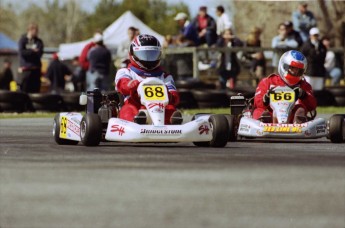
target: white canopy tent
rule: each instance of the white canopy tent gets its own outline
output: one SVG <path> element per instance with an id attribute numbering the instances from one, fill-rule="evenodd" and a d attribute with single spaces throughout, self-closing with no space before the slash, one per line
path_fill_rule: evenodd
<path id="1" fill-rule="evenodd" d="M 149 34 L 155 36 L 162 44 L 164 37 L 158 33 L 153 30 L 145 24 L 133 14 L 129 10 L 122 15 L 114 22 L 103 31 L 103 39 L 106 46 L 111 49 L 115 49 L 121 44 L 125 42 L 128 38 L 127 32 L 128 28 L 132 26 L 139 29 L 141 34 Z M 59 54 L 60 58 L 65 59 L 71 59 L 75 57 L 80 55 L 82 50 L 92 39 L 87 40 L 73 43 L 60 44 L 59 49 Z"/>

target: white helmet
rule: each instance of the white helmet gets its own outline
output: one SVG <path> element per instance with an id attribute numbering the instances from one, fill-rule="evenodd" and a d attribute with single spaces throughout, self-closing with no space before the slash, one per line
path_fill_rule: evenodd
<path id="1" fill-rule="evenodd" d="M 306 58 L 301 52 L 293 50 L 285 52 L 282 56 L 281 56 L 278 67 L 278 71 L 280 76 L 283 80 L 286 83 L 291 86 L 295 85 L 299 83 L 303 77 L 303 75 L 307 68 L 307 62 Z"/>

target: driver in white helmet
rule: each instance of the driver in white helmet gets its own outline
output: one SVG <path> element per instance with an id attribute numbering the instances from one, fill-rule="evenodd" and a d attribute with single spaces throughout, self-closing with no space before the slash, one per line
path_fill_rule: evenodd
<path id="1" fill-rule="evenodd" d="M 118 71 L 115 78 L 116 90 L 124 96 L 124 104 L 119 113 L 119 118 L 135 122 L 139 124 L 145 124 L 146 121 L 145 116 L 146 116 L 145 112 L 138 112 L 142 107 L 137 93 L 137 89 L 141 81 L 148 77 L 155 77 L 161 79 L 165 84 L 168 90 L 169 99 L 169 103 L 165 108 L 165 114 L 166 124 L 182 124 L 182 114 L 175 108 L 179 103 L 180 98 L 175 86 L 175 84 L 172 76 L 164 71 L 160 66 L 161 58 L 161 45 L 157 38 L 151 35 L 143 34 L 137 36 L 130 45 L 129 56 L 130 63 L 127 68 L 123 68 Z"/>
<path id="2" fill-rule="evenodd" d="M 272 111 L 269 106 L 270 100 L 270 94 L 275 87 L 280 86 L 288 86 L 296 91 L 298 99 L 292 111 L 291 119 L 288 121 L 291 123 L 302 123 L 307 121 L 306 116 L 308 112 L 312 112 L 316 109 L 317 103 L 312 91 L 312 88 L 310 84 L 304 80 L 303 75 L 307 67 L 307 61 L 305 56 L 301 53 L 294 50 L 286 52 L 281 56 L 278 67 L 279 74 L 272 74 L 260 81 L 256 90 L 254 101 L 254 106 L 253 119 L 259 119 L 264 122 L 274 122 L 275 117 L 272 120 Z"/>

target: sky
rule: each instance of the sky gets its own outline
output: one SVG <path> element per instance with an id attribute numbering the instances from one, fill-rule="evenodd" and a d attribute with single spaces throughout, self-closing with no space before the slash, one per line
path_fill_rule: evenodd
<path id="1" fill-rule="evenodd" d="M 208 7 L 209 14 L 212 16 L 215 16 L 215 9 L 217 5 L 223 5 L 225 9 L 230 9 L 230 3 L 232 1 L 226 0 L 164 0 L 167 2 L 171 4 L 177 4 L 181 2 L 185 3 L 189 8 L 192 17 L 193 17 L 197 14 L 198 10 L 199 7 L 203 5 Z M 11 3 L 19 7 L 18 9 L 21 10 L 33 3 L 38 4 L 44 4 L 45 0 L 0 0 L 1 3 L 5 3 L 6 4 Z M 101 0 L 77 0 L 80 1 L 82 6 L 86 11 L 91 12 L 98 3 Z M 63 1 L 69 1 L 67 0 L 60 0 Z"/>

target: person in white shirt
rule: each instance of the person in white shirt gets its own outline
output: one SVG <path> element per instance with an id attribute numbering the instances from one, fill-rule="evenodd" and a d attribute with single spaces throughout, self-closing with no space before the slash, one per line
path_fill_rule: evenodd
<path id="1" fill-rule="evenodd" d="M 329 76 L 332 78 L 331 85 L 334 86 L 339 85 L 342 75 L 341 69 L 338 67 L 337 66 L 336 62 L 337 60 L 334 52 L 330 50 L 329 50 L 331 46 L 331 41 L 329 37 L 323 37 L 322 40 L 323 45 L 325 46 L 327 50 L 326 55 L 324 66 L 325 67 L 327 72 L 327 76 Z"/>
<path id="2" fill-rule="evenodd" d="M 216 9 L 216 13 L 218 17 L 217 20 L 217 34 L 218 36 L 222 35 L 222 34 L 225 30 L 233 28 L 232 27 L 232 22 L 230 20 L 228 15 L 226 14 L 223 6 L 219 5 Z"/>

